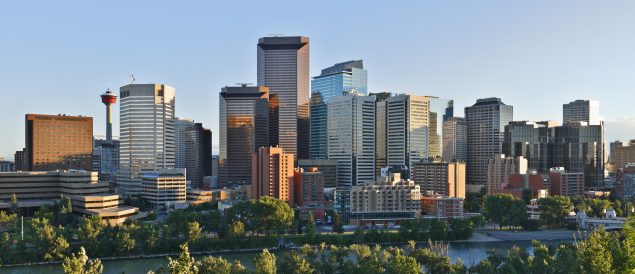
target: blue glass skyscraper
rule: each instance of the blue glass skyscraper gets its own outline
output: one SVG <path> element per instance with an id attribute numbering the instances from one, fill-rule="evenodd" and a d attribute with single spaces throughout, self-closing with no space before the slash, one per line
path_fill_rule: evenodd
<path id="1" fill-rule="evenodd" d="M 322 70 L 320 75 L 313 78 L 311 82 L 311 90 L 310 113 L 311 121 L 310 123 L 311 137 L 310 155 L 312 159 L 327 159 L 327 150 L 328 146 L 327 141 L 328 137 L 327 132 L 327 105 L 329 98 L 349 93 L 357 93 L 363 95 L 368 95 L 367 84 L 367 71 L 363 69 L 363 60 L 354 60 L 336 64 L 328 68 Z"/>

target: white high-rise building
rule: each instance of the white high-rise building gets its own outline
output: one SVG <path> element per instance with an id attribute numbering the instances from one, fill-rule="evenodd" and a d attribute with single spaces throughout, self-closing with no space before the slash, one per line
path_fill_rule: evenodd
<path id="1" fill-rule="evenodd" d="M 464 117 L 452 117 L 443 122 L 443 146 L 442 155 L 443 161 L 450 162 L 454 161 L 467 162 L 467 124 Z"/>
<path id="2" fill-rule="evenodd" d="M 567 104 L 563 104 L 563 125 L 571 123 L 581 122 L 585 122 L 589 125 L 600 125 L 602 120 L 599 113 L 599 102 L 594 100 L 577 100 L 571 102 Z"/>
<path id="3" fill-rule="evenodd" d="M 330 98 L 328 105 L 328 158 L 332 160 L 338 160 L 337 167 L 338 187 L 348 187 L 375 180 L 375 98 L 356 94 L 350 94 L 345 96 L 338 96 Z"/>
<path id="4" fill-rule="evenodd" d="M 429 112 L 429 98 L 425 96 L 408 95 L 402 94 L 386 99 L 387 107 L 387 166 L 403 166 L 408 167 L 428 157 L 429 147 L 429 133 L 430 129 Z"/>
<path id="5" fill-rule="evenodd" d="M 127 196 L 140 194 L 141 188 L 141 174 L 152 172 L 162 169 L 175 167 L 175 88 L 162 84 L 130 84 L 120 88 L 120 164 L 118 180 L 118 187 L 120 194 Z"/>

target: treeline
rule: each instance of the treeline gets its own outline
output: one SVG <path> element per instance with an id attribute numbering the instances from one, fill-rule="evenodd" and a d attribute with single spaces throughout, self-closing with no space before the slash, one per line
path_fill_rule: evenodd
<path id="1" fill-rule="evenodd" d="M 180 244 L 187 243 L 190 249 L 196 251 L 211 251 L 233 249 L 271 248 L 279 245 L 281 236 L 286 244 L 292 243 L 296 245 L 325 243 L 329 245 L 338 245 L 388 243 L 405 243 L 410 240 L 423 241 L 430 239 L 437 241 L 459 240 L 471 237 L 473 230 L 482 220 L 476 219 L 452 219 L 448 220 L 422 219 L 403 222 L 398 233 L 392 231 L 374 230 L 358 230 L 351 234 L 344 234 L 342 229 L 329 234 L 318 233 L 312 216 L 307 220 L 300 220 L 286 202 L 269 197 L 263 197 L 259 199 L 237 204 L 222 215 L 208 205 L 195 206 L 183 211 L 174 211 L 161 222 L 153 221 L 145 222 L 129 221 L 117 226 L 106 226 L 97 216 L 78 218 L 73 216 L 63 201 L 60 206 L 43 207 L 35 213 L 34 217 L 25 221 L 25 237 L 22 241 L 18 233 L 16 215 L 0 212 L 0 223 L 12 228 L 0 235 L 0 265 L 62 260 L 83 247 L 87 256 L 94 257 L 104 257 L 159 254 L 178 252 Z"/>

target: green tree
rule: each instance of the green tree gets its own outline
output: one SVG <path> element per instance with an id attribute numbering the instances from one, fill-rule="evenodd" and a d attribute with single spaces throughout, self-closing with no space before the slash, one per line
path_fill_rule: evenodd
<path id="1" fill-rule="evenodd" d="M 102 222 L 100 217 L 96 215 L 82 218 L 78 230 L 78 237 L 82 245 L 86 246 L 91 253 L 92 254 L 96 254 L 99 246 L 99 237 L 102 232 L 104 228 L 104 224 Z"/>
<path id="2" fill-rule="evenodd" d="M 53 222 L 55 218 L 55 214 L 51 211 L 51 207 L 48 205 L 43 205 L 35 212 L 33 218 L 40 219 L 46 219 L 50 221 L 51 222 Z"/>
<path id="3" fill-rule="evenodd" d="M 609 251 L 608 245 L 608 236 L 606 231 L 602 228 L 593 232 L 584 240 L 577 245 L 579 260 L 583 273 L 589 273 L 594 274 L 607 273 L 605 274 L 615 273 L 614 269 L 612 269 L 613 259 L 612 255 Z"/>
<path id="4" fill-rule="evenodd" d="M 281 273 L 298 274 L 311 274 L 315 272 L 315 270 L 309 262 L 302 256 L 295 251 L 291 251 L 281 265 Z"/>
<path id="5" fill-rule="evenodd" d="M 244 223 L 249 230 L 255 232 L 262 231 L 266 232 L 272 230 L 281 233 L 290 227 L 293 221 L 294 215 L 293 211 L 289 206 L 287 202 L 272 197 L 264 196 L 256 200 L 252 200 L 248 202 L 236 204 L 228 210 L 228 216 L 230 221 L 238 220 Z"/>
<path id="6" fill-rule="evenodd" d="M 159 234 L 157 229 L 155 225 L 141 225 L 139 229 L 137 234 L 136 241 L 137 242 L 143 245 L 143 251 L 148 252 L 153 252 L 157 250 L 159 243 Z"/>
<path id="7" fill-rule="evenodd" d="M 415 274 L 420 273 L 421 266 L 415 258 L 409 257 L 404 255 L 402 249 L 397 249 L 396 248 L 397 252 L 389 258 L 386 264 L 386 273 L 396 273 L 411 274 Z"/>
<path id="8" fill-rule="evenodd" d="M 276 261 L 276 256 L 268 251 L 267 249 L 263 249 L 263 251 L 258 255 L 254 258 L 255 273 L 260 274 L 274 274 L 277 272 Z"/>
<path id="9" fill-rule="evenodd" d="M 103 271 L 103 265 L 99 259 L 90 260 L 86 254 L 85 248 L 81 247 L 80 246 L 80 250 L 77 254 L 73 254 L 69 257 L 65 257 L 62 264 L 64 273 L 69 274 L 101 274 Z"/>
<path id="10" fill-rule="evenodd" d="M 17 218 L 17 214 L 13 213 L 7 213 L 3 211 L 0 211 L 0 231 L 2 231 L 10 229 L 15 227 L 16 222 Z"/>
<path id="11" fill-rule="evenodd" d="M 55 259 L 60 259 L 64 257 L 64 252 L 69 248 L 69 244 L 64 237 L 60 236 L 50 224 L 48 219 L 40 219 L 36 218 L 32 220 L 31 225 L 33 236 L 34 245 L 38 256 L 46 261 L 49 261 Z"/>
<path id="12" fill-rule="evenodd" d="M 234 261 L 233 263 L 230 263 L 226 260 L 220 257 L 209 256 L 202 259 L 199 263 L 199 274 L 232 274 L 245 273 L 246 271 L 245 267 L 238 261 Z"/>
<path id="13" fill-rule="evenodd" d="M 513 246 L 508 252 L 506 257 L 501 268 L 501 273 L 529 273 L 529 255 L 525 249 L 517 246 Z"/>
<path id="14" fill-rule="evenodd" d="M 10 252 L 12 244 L 12 242 L 11 235 L 7 232 L 3 232 L 0 236 L 0 250 L 2 250 L 2 252 L 0 252 L 0 265 L 5 264 L 8 260 L 12 254 Z"/>
<path id="15" fill-rule="evenodd" d="M 490 195 L 485 197 L 483 216 L 488 220 L 499 224 L 499 227 L 506 226 L 520 226 L 527 218 L 526 207 L 523 201 L 508 194 L 496 194 L 494 195 Z"/>
<path id="16" fill-rule="evenodd" d="M 573 205 L 571 201 L 568 197 L 564 196 L 551 196 L 539 199 L 538 204 L 539 202 L 541 213 L 540 218 L 549 226 L 556 226 L 561 225 L 564 219 L 569 213 L 573 209 Z"/>
<path id="17" fill-rule="evenodd" d="M 335 213 L 334 219 L 333 222 L 333 232 L 341 234 L 342 233 L 344 233 L 344 229 L 341 217 L 339 214 Z"/>
<path id="18" fill-rule="evenodd" d="M 18 214 L 20 213 L 18 204 L 18 200 L 16 195 L 17 194 L 13 193 L 10 200 L 10 213 L 14 214 Z"/>
<path id="19" fill-rule="evenodd" d="M 317 229 L 315 220 L 312 214 L 313 213 L 309 213 L 309 218 L 306 223 L 306 232 L 309 236 L 313 236 L 317 234 Z"/>
<path id="20" fill-rule="evenodd" d="M 137 228 L 135 224 L 121 224 L 115 232 L 114 242 L 114 246 L 118 254 L 124 255 L 128 254 L 135 249 L 136 243 L 135 238 L 134 240 L 133 233 Z"/>
<path id="21" fill-rule="evenodd" d="M 168 257 L 168 269 L 169 273 L 174 274 L 198 274 L 199 271 L 198 264 L 194 258 L 190 256 L 187 244 L 183 243 L 185 244 L 180 245 L 181 252 L 179 258 L 175 259 Z"/>
<path id="22" fill-rule="evenodd" d="M 236 239 L 237 239 L 241 238 L 245 236 L 245 226 L 243 222 L 236 220 L 231 223 L 229 227 L 228 234 L 229 238 Z"/>
<path id="23" fill-rule="evenodd" d="M 187 238 L 189 243 L 193 243 L 200 239 L 201 237 L 202 230 L 199 223 L 195 221 L 193 222 L 189 222 L 188 225 L 187 234 Z"/>

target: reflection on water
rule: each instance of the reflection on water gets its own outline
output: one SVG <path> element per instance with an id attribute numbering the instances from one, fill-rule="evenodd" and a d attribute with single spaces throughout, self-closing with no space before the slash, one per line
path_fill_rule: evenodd
<path id="1" fill-rule="evenodd" d="M 448 253 L 454 263 L 460 258 L 467 265 L 475 264 L 487 257 L 486 253 L 488 249 L 509 250 L 513 245 L 517 245 L 527 249 L 530 254 L 534 253 L 531 241 L 518 241 L 514 242 L 454 242 L 449 244 Z M 118 274 L 122 273 L 131 274 L 146 274 L 150 269 L 155 270 L 162 265 L 167 265 L 167 258 L 147 258 L 145 259 L 137 259 L 110 261 L 104 261 L 104 274 Z M 61 265 L 43 265 L 36 266 L 9 268 L 0 268 L 0 273 L 20 274 L 35 273 L 45 273 L 62 274 Z M 220 255 L 230 261 L 239 260 L 244 265 L 248 267 L 253 267 L 253 261 L 254 253 L 242 253 L 238 254 L 226 254 Z M 561 241 L 543 241 L 544 244 L 551 245 L 556 245 Z M 284 255 L 284 252 L 275 252 L 277 256 Z M 203 256 L 194 256 L 198 258 Z"/>

